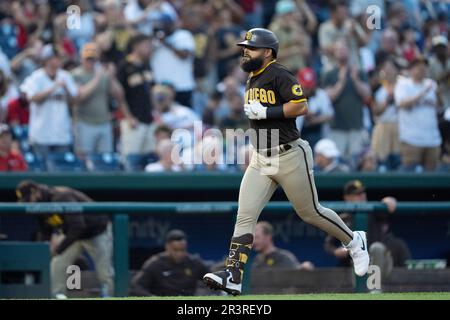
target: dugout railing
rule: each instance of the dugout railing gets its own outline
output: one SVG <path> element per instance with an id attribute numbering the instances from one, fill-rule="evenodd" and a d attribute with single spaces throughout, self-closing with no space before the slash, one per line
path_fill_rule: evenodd
<path id="1" fill-rule="evenodd" d="M 230 214 L 230 219 L 234 219 L 238 204 L 234 202 L 211 202 L 207 203 L 191 202 L 169 203 L 104 202 L 86 203 L 0 203 L 0 215 L 15 214 L 35 215 L 55 213 L 60 214 L 72 214 L 76 213 L 91 214 L 108 214 L 112 216 L 113 228 L 113 262 L 115 270 L 115 296 L 126 296 L 128 292 L 129 280 L 129 242 L 128 232 L 129 228 L 129 215 L 147 215 L 156 214 L 187 215 L 191 214 L 196 215 Z M 346 212 L 354 214 L 354 230 L 368 230 L 368 214 L 387 211 L 386 205 L 380 202 L 353 203 L 339 202 L 324 202 L 324 205 L 338 212 Z M 421 213 L 430 213 L 442 215 L 450 215 L 450 202 L 399 202 L 397 205 L 396 214 L 405 215 L 415 215 Z M 289 202 L 271 202 L 262 210 L 280 214 L 294 214 L 293 208 Z M 357 277 L 355 284 L 355 291 L 363 291 L 365 287 L 365 279 Z M 244 282 L 244 293 L 249 291 L 249 282 L 247 276 Z M 0 272 L 2 269 L 2 257 L 0 257 Z"/>

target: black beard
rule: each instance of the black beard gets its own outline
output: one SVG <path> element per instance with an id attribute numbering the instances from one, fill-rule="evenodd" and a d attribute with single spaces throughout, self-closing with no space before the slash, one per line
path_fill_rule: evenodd
<path id="1" fill-rule="evenodd" d="M 248 73 L 259 69 L 261 68 L 264 62 L 263 58 L 259 57 L 257 58 L 250 59 L 245 61 L 241 60 L 241 66 L 242 70 Z"/>

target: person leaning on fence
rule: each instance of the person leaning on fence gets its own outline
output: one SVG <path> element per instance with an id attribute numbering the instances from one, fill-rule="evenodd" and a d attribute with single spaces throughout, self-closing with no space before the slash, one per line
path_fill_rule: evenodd
<path id="1" fill-rule="evenodd" d="M 410 259 L 411 255 L 408 245 L 404 240 L 395 236 L 390 227 L 391 216 L 395 213 L 397 206 L 397 200 L 392 197 L 385 197 L 380 201 L 387 206 L 387 213 L 368 214 L 368 235 L 369 253 L 371 257 L 371 265 L 379 266 L 383 280 L 387 279 L 391 273 L 393 267 L 404 267 L 406 260 Z M 344 201 L 351 203 L 363 203 L 368 201 L 366 190 L 362 182 L 358 180 L 352 180 L 345 184 L 344 189 Z"/>
<path id="2" fill-rule="evenodd" d="M 73 264 L 85 249 L 94 261 L 97 276 L 101 284 L 101 294 L 105 297 L 113 294 L 113 279 L 114 273 L 112 263 L 112 239 L 111 226 L 106 215 L 92 215 L 71 214 L 66 215 L 52 214 L 43 217 L 43 229 L 50 231 L 51 235 L 50 248 L 52 256 L 51 263 L 51 289 L 53 297 L 64 297 L 66 292 L 67 267 Z M 23 180 L 16 188 L 16 195 L 19 202 L 90 202 L 94 201 L 81 192 L 67 187 L 52 187 L 29 180 Z"/>

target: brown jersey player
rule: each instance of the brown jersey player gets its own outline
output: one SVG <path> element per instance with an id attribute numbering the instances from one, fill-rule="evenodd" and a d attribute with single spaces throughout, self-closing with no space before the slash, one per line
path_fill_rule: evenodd
<path id="1" fill-rule="evenodd" d="M 243 271 L 252 247 L 255 226 L 262 210 L 273 194 L 277 187 L 281 186 L 296 212 L 304 221 L 317 227 L 341 241 L 352 257 L 356 275 L 363 276 L 368 272 L 369 258 L 365 231 L 351 231 L 335 212 L 320 205 L 314 181 L 312 151 L 307 141 L 301 139 L 295 124 L 296 117 L 307 113 L 307 101 L 297 80 L 285 67 L 276 62 L 279 41 L 269 29 L 255 28 L 247 32 L 244 41 L 237 44 L 243 47 L 241 66 L 249 75 L 246 87 L 244 109 L 254 133 L 250 136 L 253 148 L 250 164 L 244 174 L 239 193 L 237 217 L 225 270 L 206 274 L 203 281 L 212 289 L 219 289 L 234 295 L 240 294 Z"/>

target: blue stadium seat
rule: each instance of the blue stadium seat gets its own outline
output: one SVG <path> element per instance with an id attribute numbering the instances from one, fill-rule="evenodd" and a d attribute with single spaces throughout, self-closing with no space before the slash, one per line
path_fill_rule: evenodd
<path id="1" fill-rule="evenodd" d="M 93 154 L 88 156 L 86 160 L 86 166 L 89 171 L 93 171 L 112 172 L 121 171 L 122 169 L 119 155 L 116 153 L 105 153 L 101 154 Z"/>
<path id="2" fill-rule="evenodd" d="M 398 169 L 401 165 L 401 156 L 399 155 L 389 155 L 387 160 L 388 168 L 389 170 L 394 171 Z"/>
<path id="3" fill-rule="evenodd" d="M 71 152 L 66 152 L 64 153 L 50 153 L 47 157 L 47 162 L 46 160 L 47 167 L 48 172 L 86 172 L 87 170 L 85 163 L 78 158 Z"/>
<path id="4" fill-rule="evenodd" d="M 28 142 L 28 126 L 13 126 L 12 128 L 12 132 L 14 140 L 17 140 L 19 146 L 21 151 L 24 153 L 31 151 L 31 148 Z"/>
<path id="5" fill-rule="evenodd" d="M 44 159 L 41 157 L 36 155 L 30 151 L 23 153 L 24 159 L 25 160 L 28 166 L 28 171 L 33 172 L 45 172 L 46 170 L 46 165 Z"/>
<path id="6" fill-rule="evenodd" d="M 20 149 L 22 152 L 23 153 L 29 152 L 32 151 L 30 146 L 27 140 L 21 140 L 23 141 L 19 141 L 19 145 Z"/>
<path id="7" fill-rule="evenodd" d="M 20 142 L 28 140 L 28 126 L 13 126 L 12 128 L 13 138 L 16 140 L 20 141 Z"/>
<path id="8" fill-rule="evenodd" d="M 131 154 L 127 155 L 125 161 L 124 165 L 126 171 L 133 172 L 143 171 L 144 170 L 146 165 L 150 163 L 152 163 L 158 161 L 158 158 L 156 154 L 152 153 L 148 154 Z"/>

